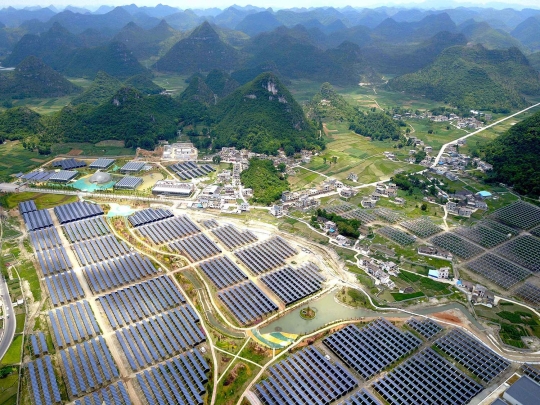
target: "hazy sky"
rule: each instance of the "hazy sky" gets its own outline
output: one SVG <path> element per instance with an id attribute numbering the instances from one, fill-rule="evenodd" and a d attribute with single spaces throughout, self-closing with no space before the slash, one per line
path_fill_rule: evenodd
<path id="1" fill-rule="evenodd" d="M 140 6 L 153 6 L 159 3 L 165 4 L 183 9 L 190 8 L 204 8 L 217 7 L 224 8 L 234 4 L 244 5 L 250 4 L 262 7 L 287 8 L 294 7 L 306 7 L 329 6 L 340 7 L 348 5 L 355 7 L 370 7 L 384 5 L 388 6 L 400 4 L 405 4 L 410 5 L 416 3 L 423 3 L 423 1 L 407 0 L 392 0 L 388 2 L 383 2 L 380 0 L 364 0 L 360 1 L 342 0 L 258 0 L 248 1 L 206 0 L 200 1 L 178 0 L 140 0 L 136 1 L 130 0 L 99 0 L 96 2 L 85 0 L 0 0 L 0 8 L 11 6 L 19 8 L 20 7 L 40 5 L 45 6 L 52 4 L 56 6 L 63 7 L 69 5 L 81 7 L 85 7 L 92 10 L 97 9 L 101 4 L 116 6 L 134 3 Z M 535 8 L 540 8 L 539 0 L 502 0 L 501 3 L 510 4 L 515 4 L 517 9 L 525 6 L 531 6 Z M 455 0 L 454 3 L 467 3 L 468 6 L 472 3 L 480 5 L 488 3 L 490 1 L 459 0 Z M 430 6 L 434 4 L 439 4 L 443 5 L 450 4 L 450 0 L 435 0 L 428 2 Z"/>

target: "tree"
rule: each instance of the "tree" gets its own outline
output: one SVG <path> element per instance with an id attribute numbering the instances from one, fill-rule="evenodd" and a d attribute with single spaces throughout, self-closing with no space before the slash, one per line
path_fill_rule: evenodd
<path id="1" fill-rule="evenodd" d="M 426 203 L 422 203 L 421 208 L 422 211 L 426 211 L 427 209 L 427 205 Z"/>
<path id="2" fill-rule="evenodd" d="M 279 163 L 277 167 L 280 172 L 284 173 L 286 170 L 286 164 L 284 163 Z"/>
<path id="3" fill-rule="evenodd" d="M 217 155 L 215 155 L 212 159 L 212 160 L 214 164 L 219 164 L 221 161 L 221 156 Z"/>

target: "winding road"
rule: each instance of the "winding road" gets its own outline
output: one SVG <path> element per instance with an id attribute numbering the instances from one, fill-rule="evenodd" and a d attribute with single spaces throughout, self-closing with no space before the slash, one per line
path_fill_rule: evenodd
<path id="1" fill-rule="evenodd" d="M 3 305 L 4 313 L 4 330 L 1 338 L 0 345 L 0 361 L 4 356 L 12 342 L 14 337 L 16 326 L 16 318 L 14 312 L 13 306 L 9 294 L 7 283 L 4 277 L 1 277 L 0 284 L 0 292 L 2 296 Z"/>

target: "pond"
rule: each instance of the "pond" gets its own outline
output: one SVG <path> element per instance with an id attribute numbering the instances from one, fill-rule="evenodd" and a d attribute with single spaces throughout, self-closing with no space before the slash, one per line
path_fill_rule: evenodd
<path id="1" fill-rule="evenodd" d="M 116 203 L 109 203 L 110 209 L 107 215 L 107 217 L 125 216 L 128 216 L 135 212 L 135 209 L 132 208 L 128 205 L 120 205 Z"/>
<path id="2" fill-rule="evenodd" d="M 323 327 L 327 324 L 339 320 L 347 320 L 358 319 L 364 317 L 376 317 L 387 316 L 409 318 L 412 314 L 396 311 L 375 311 L 364 308 L 352 308 L 339 303 L 335 297 L 336 292 L 332 291 L 316 300 L 309 302 L 309 306 L 317 311 L 314 319 L 310 320 L 302 319 L 299 312 L 308 305 L 299 306 L 299 307 L 260 329 L 259 332 L 263 334 L 274 332 L 283 332 L 301 335 L 310 333 Z M 477 328 L 484 329 L 466 308 L 466 307 L 458 303 L 452 303 L 438 306 L 413 310 L 410 311 L 422 315 L 427 315 L 448 310 L 455 309 L 460 310 Z"/>
<path id="3" fill-rule="evenodd" d="M 117 180 L 112 180 L 109 182 L 101 184 L 93 183 L 89 182 L 90 177 L 86 177 L 78 180 L 73 183 L 71 186 L 79 190 L 84 191 L 92 192 L 98 190 L 104 190 L 109 189 L 113 187 Z"/>

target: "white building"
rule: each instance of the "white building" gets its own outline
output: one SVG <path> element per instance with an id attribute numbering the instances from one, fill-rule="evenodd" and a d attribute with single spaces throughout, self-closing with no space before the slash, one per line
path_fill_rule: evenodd
<path id="1" fill-rule="evenodd" d="M 192 194 L 194 190 L 194 185 L 191 183 L 186 183 L 174 180 L 159 180 L 152 189 L 152 194 L 157 195 L 166 195 L 173 196 L 186 197 Z"/>
<path id="2" fill-rule="evenodd" d="M 171 145 L 164 145 L 164 148 L 162 158 L 163 160 L 186 161 L 196 161 L 198 157 L 198 151 L 192 143 L 174 143 Z"/>

